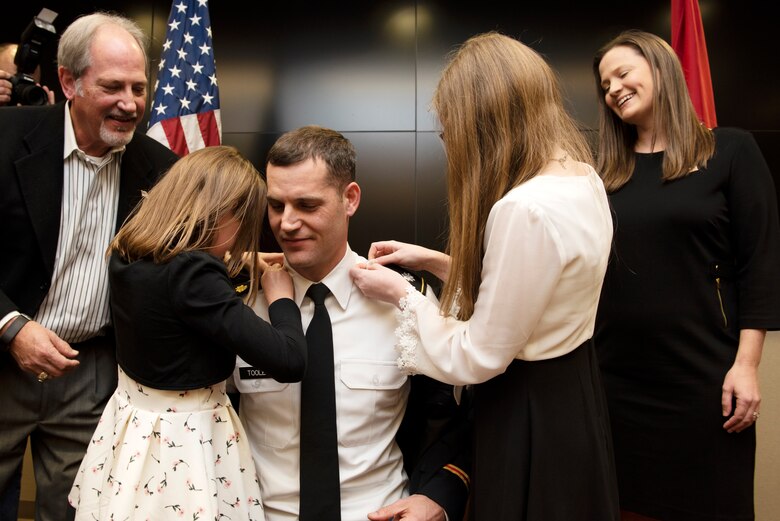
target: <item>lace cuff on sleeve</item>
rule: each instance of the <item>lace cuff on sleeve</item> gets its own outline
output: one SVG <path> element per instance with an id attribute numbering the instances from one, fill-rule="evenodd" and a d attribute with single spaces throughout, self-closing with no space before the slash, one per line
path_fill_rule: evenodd
<path id="1" fill-rule="evenodd" d="M 399 325 L 395 331 L 397 342 L 396 348 L 399 353 L 399 357 L 397 361 L 398 366 L 401 371 L 407 374 L 417 374 L 417 368 L 415 359 L 419 336 L 415 324 L 414 310 L 419 303 L 425 300 L 425 297 L 413 287 L 409 286 L 407 289 L 407 295 L 401 298 L 399 302 L 400 309 L 398 313 Z"/>

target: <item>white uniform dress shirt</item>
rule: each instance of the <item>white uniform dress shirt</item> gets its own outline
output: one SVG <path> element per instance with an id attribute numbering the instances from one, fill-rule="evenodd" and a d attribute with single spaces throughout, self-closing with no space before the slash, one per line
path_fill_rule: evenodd
<path id="1" fill-rule="evenodd" d="M 407 495 L 407 477 L 403 469 L 402 454 L 394 439 L 405 412 L 410 386 L 409 378 L 397 367 L 394 331 L 397 325 L 397 310 L 394 306 L 366 298 L 352 282 L 348 270 L 357 263 L 366 261 L 348 248 L 345 257 L 322 281 L 331 291 L 325 302 L 331 319 L 333 334 L 339 464 L 340 470 L 342 521 L 364 521 L 368 513 Z M 241 368 L 248 365 L 239 358 L 234 377 L 237 389 L 241 392 L 240 415 L 250 441 L 259 477 L 267 521 L 293 520 L 298 518 L 299 500 L 300 383 L 281 383 L 269 378 L 241 378 Z M 304 294 L 312 283 L 291 270 L 295 288 L 295 299 L 301 310 L 305 330 L 313 315 L 313 302 Z M 267 308 L 264 302 L 255 304 L 256 314 L 268 320 Z"/>
<path id="2" fill-rule="evenodd" d="M 403 317 L 399 331 L 399 366 L 411 373 L 423 373 L 438 380 L 457 385 L 481 383 L 503 372 L 514 359 L 533 361 L 562 356 L 572 351 L 593 335 L 598 302 L 607 265 L 613 233 L 611 214 L 606 193 L 599 175 L 588 165 L 588 176 L 549 175 L 537 176 L 513 189 L 493 206 L 486 223 L 483 264 L 479 292 L 472 316 L 467 322 L 441 316 L 438 307 L 414 291 L 402 300 Z"/>

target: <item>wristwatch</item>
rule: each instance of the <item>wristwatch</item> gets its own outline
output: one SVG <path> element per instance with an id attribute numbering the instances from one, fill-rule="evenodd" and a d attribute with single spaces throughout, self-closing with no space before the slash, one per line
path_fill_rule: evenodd
<path id="1" fill-rule="evenodd" d="M 0 341 L 5 347 L 7 349 L 13 340 L 25 324 L 31 320 L 31 318 L 23 313 L 19 313 L 7 327 L 0 337 Z"/>

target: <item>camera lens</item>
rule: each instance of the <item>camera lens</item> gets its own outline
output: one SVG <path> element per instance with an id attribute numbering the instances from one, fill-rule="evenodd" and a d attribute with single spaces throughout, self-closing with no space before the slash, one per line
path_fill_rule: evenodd
<path id="1" fill-rule="evenodd" d="M 13 86 L 10 105 L 15 105 L 19 104 L 26 105 L 45 105 L 48 101 L 48 96 L 44 89 L 38 85 L 29 77 L 22 75 L 18 75 L 11 78 L 11 82 Z"/>
<path id="2" fill-rule="evenodd" d="M 43 105 L 47 103 L 47 95 L 43 88 L 37 85 L 25 85 L 20 87 L 18 96 L 22 105 Z"/>

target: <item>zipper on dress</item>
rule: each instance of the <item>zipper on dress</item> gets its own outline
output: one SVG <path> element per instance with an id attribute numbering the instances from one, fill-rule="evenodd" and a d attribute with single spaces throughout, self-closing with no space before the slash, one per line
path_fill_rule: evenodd
<path id="1" fill-rule="evenodd" d="M 720 277 L 716 277 L 715 280 L 718 299 L 721 313 L 723 319 L 724 327 L 728 328 L 728 322 L 725 311 L 721 291 L 721 281 Z M 717 272 L 719 267 L 716 263 L 715 268 Z"/>

